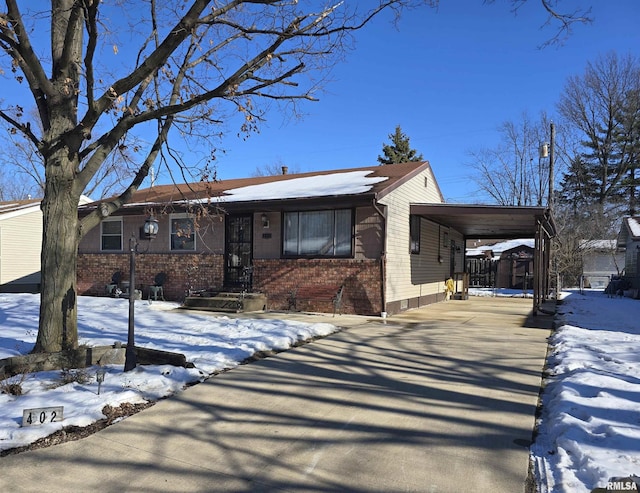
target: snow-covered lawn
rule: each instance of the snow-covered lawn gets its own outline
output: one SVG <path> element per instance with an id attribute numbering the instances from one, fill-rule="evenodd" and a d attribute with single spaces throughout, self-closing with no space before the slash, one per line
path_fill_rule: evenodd
<path id="1" fill-rule="evenodd" d="M 531 451 L 542 493 L 587 493 L 596 488 L 606 489 L 610 478 L 640 477 L 640 301 L 627 298 L 608 298 L 602 291 L 564 292 L 563 303 L 558 306 L 559 326 L 551 338 L 546 383 L 543 394 L 539 432 Z M 619 482 L 612 491 L 638 490 L 640 486 L 627 482 Z"/>
<path id="2" fill-rule="evenodd" d="M 77 376 L 89 378 L 85 383 L 73 381 L 62 385 L 61 371 L 41 372 L 29 375 L 21 382 L 22 374 L 11 377 L 8 382 L 21 383 L 22 396 L 0 394 L 0 451 L 30 444 L 64 427 L 73 426 L 86 426 L 105 417 L 101 412 L 105 405 L 117 407 L 124 403 L 140 403 L 157 400 L 182 389 L 189 383 L 197 382 L 220 370 L 232 368 L 258 351 L 283 350 L 299 341 L 329 334 L 337 330 L 335 326 L 324 323 L 308 324 L 292 321 L 218 318 L 210 315 L 174 310 L 178 305 L 174 303 L 137 301 L 135 308 L 136 345 L 185 354 L 187 361 L 195 363 L 195 369 L 170 366 L 140 366 L 133 371 L 124 373 L 122 365 L 109 365 L 98 396 L 97 367 L 90 367 Z M 110 345 L 117 341 L 126 344 L 128 321 L 128 299 L 80 297 L 78 301 L 78 319 L 80 343 L 90 346 Z M 0 294 L 0 358 L 29 353 L 33 347 L 37 336 L 39 296 L 27 294 Z M 23 409 L 64 406 L 64 421 L 22 428 Z"/>
<path id="3" fill-rule="evenodd" d="M 640 301 L 620 298 L 609 298 L 601 291 L 564 292 L 559 312 L 562 322 L 551 338 L 548 369 L 538 436 L 531 449 L 531 456 L 536 466 L 537 479 L 543 493 L 589 493 L 595 488 L 606 488 L 609 478 L 640 475 Z M 0 451 L 28 444 L 65 426 L 85 426 L 104 418 L 101 411 L 105 405 L 153 401 L 180 390 L 190 382 L 196 382 L 221 369 L 233 367 L 257 351 L 287 348 L 299 340 L 330 334 L 337 328 L 329 324 L 309 324 L 280 320 L 230 319 L 173 310 L 177 304 L 161 302 L 136 302 L 136 344 L 147 347 L 182 353 L 195 364 L 195 368 L 187 369 L 170 366 L 143 366 L 125 374 L 121 365 L 110 366 L 98 396 L 95 367 L 86 369 L 87 383 L 73 382 L 52 388 L 61 378 L 61 372 L 43 372 L 29 376 L 22 384 L 23 396 L 0 394 Z M 120 299 L 80 297 L 79 302 L 80 343 L 92 346 L 126 342 L 128 301 Z M 33 295 L 1 294 L 0 299 L 0 358 L 28 353 L 35 343 L 39 298 Z M 52 423 L 30 427 L 21 427 L 23 409 L 64 405 L 64 423 Z M 475 291 L 471 294 L 522 296 L 522 292 Z"/>

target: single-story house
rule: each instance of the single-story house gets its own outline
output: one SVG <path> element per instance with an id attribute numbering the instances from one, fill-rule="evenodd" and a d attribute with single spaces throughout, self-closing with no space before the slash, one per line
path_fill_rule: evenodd
<path id="1" fill-rule="evenodd" d="M 42 237 L 42 214 L 40 206 L 41 199 L 30 199 L 0 202 L 0 292 L 38 292 L 40 287 L 40 261 Z"/>
<path id="2" fill-rule="evenodd" d="M 165 273 L 164 295 L 166 299 L 181 300 L 191 293 L 246 290 L 266 294 L 268 309 L 286 309 L 290 307 L 292 294 L 343 285 L 342 312 L 370 315 L 391 314 L 444 299 L 444 280 L 464 270 L 464 246 L 467 238 L 539 236 L 540 269 L 548 265 L 548 240 L 555 232 L 548 210 L 541 207 L 466 206 L 445 204 L 430 165 L 427 161 L 379 166 L 174 185 L 161 185 L 137 191 L 130 202 L 113 216 L 104 217 L 100 225 L 87 233 L 80 243 L 78 261 L 78 294 L 102 295 L 114 272 L 128 273 L 129 267 L 129 237 L 139 238 L 139 230 L 148 215 L 153 214 L 159 222 L 159 236 L 151 242 L 139 241 L 136 272 L 137 289 L 151 285 L 156 274 Z M 328 311 L 324 300 L 311 296 L 306 309 Z M 106 209 L 98 202 L 79 208 L 80 216 Z"/>
<path id="3" fill-rule="evenodd" d="M 627 217 L 623 218 L 621 227 L 617 239 L 617 246 L 621 249 L 625 249 L 624 270 L 624 278 L 627 284 L 637 293 L 640 288 L 640 217 L 637 216 L 633 217 Z"/>

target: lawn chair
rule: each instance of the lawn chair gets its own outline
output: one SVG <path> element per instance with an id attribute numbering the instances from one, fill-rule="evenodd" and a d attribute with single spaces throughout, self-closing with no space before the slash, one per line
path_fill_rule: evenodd
<path id="1" fill-rule="evenodd" d="M 120 286 L 122 279 L 123 275 L 121 271 L 116 271 L 112 276 L 110 283 L 105 286 L 105 290 L 107 295 L 111 296 L 116 297 L 122 292 Z"/>
<path id="2" fill-rule="evenodd" d="M 156 274 L 153 285 L 149 286 L 149 290 L 148 299 L 150 300 L 153 298 L 156 302 L 159 298 L 163 301 L 165 301 L 163 289 L 163 286 L 166 281 L 167 277 L 166 273 L 161 272 L 161 273 Z"/>

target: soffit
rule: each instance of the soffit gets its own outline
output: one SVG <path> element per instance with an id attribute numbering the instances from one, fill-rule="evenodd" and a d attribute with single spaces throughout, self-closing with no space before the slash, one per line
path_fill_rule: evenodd
<path id="1" fill-rule="evenodd" d="M 418 215 L 441 225 L 450 227 L 462 233 L 465 238 L 531 238 L 535 236 L 538 221 L 541 222 L 550 236 L 555 235 L 555 227 L 547 209 L 543 207 L 519 207 L 449 204 L 411 204 L 411 214 Z"/>

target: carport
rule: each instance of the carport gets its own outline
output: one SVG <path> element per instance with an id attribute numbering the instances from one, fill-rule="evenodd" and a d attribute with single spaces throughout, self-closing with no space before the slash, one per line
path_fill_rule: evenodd
<path id="1" fill-rule="evenodd" d="M 413 215 L 417 215 L 443 226 L 449 227 L 459 232 L 463 235 L 465 242 L 469 239 L 502 239 L 535 238 L 534 263 L 533 309 L 534 316 L 539 311 L 543 301 L 548 298 L 550 285 L 549 274 L 551 255 L 551 239 L 557 234 L 550 208 L 545 207 L 521 206 L 501 206 L 457 204 L 411 204 L 409 212 Z"/>

